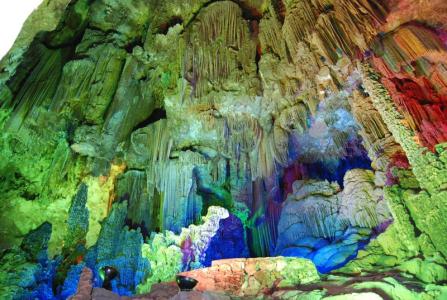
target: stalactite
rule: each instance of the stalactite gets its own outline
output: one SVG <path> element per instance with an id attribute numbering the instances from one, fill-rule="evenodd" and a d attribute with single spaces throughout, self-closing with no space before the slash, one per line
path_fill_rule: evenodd
<path id="1" fill-rule="evenodd" d="M 377 56 L 373 58 L 373 62 L 384 76 L 382 82 L 390 92 L 394 101 L 413 131 L 417 133 L 421 144 L 434 151 L 434 145 L 447 141 L 445 131 L 447 124 L 445 117 L 445 112 L 447 108 L 447 97 L 445 91 L 447 87 L 445 75 L 441 61 L 447 60 L 447 50 L 435 32 L 418 24 L 408 24 L 400 27 L 376 41 L 373 48 Z"/>
<path id="2" fill-rule="evenodd" d="M 262 133 L 262 129 L 257 119 L 247 115 L 229 115 L 226 119 L 227 124 L 229 132 L 228 132 L 230 139 L 228 142 L 230 143 L 230 148 L 235 156 L 237 156 L 239 151 L 242 152 L 252 152 L 258 143 Z"/>
<path id="3" fill-rule="evenodd" d="M 277 55 L 281 57 L 285 57 L 285 42 L 282 35 L 281 26 L 277 19 L 273 17 L 269 18 L 263 18 L 260 23 L 259 28 L 260 32 L 259 37 L 263 51 L 267 51 L 270 50 Z"/>
<path id="4" fill-rule="evenodd" d="M 289 132 L 293 130 L 302 133 L 306 130 L 308 126 L 308 122 L 309 114 L 307 107 L 302 102 L 292 107 L 282 110 L 282 111 L 279 117 L 275 122 L 275 126 L 276 125 Z"/>
<path id="5" fill-rule="evenodd" d="M 162 209 L 163 229 L 178 232 L 181 228 L 190 224 L 191 220 L 197 219 L 200 214 L 201 205 L 191 205 L 197 202 L 201 203 L 200 197 L 191 194 L 191 190 L 194 189 L 192 175 L 193 168 L 197 166 L 206 166 L 208 161 L 199 154 L 189 151 L 180 153 L 179 159 L 173 160 L 160 161 L 149 164 L 146 170 L 147 176 L 147 186 L 149 197 L 153 197 L 156 190 L 163 196 L 163 205 Z"/>
<path id="6" fill-rule="evenodd" d="M 267 257 L 271 255 L 270 253 L 272 248 L 272 242 L 273 240 L 271 235 L 271 231 L 267 223 L 263 223 L 251 229 L 251 243 L 252 247 L 251 251 L 255 257 Z"/>
<path id="7" fill-rule="evenodd" d="M 331 60 L 331 62 L 335 64 L 339 58 L 344 53 L 349 56 L 352 57 L 356 48 L 354 43 L 350 39 L 342 27 L 342 23 L 338 20 L 334 14 L 330 13 L 331 14 L 324 14 L 319 16 L 318 21 L 316 26 L 317 30 L 317 34 L 313 36 L 316 38 L 316 39 L 320 49 L 324 52 L 322 53 Z"/>
<path id="8" fill-rule="evenodd" d="M 285 19 L 284 24 L 282 29 L 284 38 L 290 51 L 293 56 L 297 54 L 299 49 L 298 44 L 301 42 L 306 40 L 313 30 L 317 20 L 314 11 L 310 2 L 308 1 L 299 1 L 296 5 L 287 15 Z"/>
<path id="9" fill-rule="evenodd" d="M 196 28 L 199 40 L 208 43 L 215 42 L 218 38 L 222 38 L 225 45 L 231 46 L 240 49 L 246 37 L 247 29 L 241 20 L 242 15 L 241 10 L 236 3 L 228 1 L 219 2 L 209 6 L 204 14 L 200 16 L 200 21 Z"/>
<path id="10" fill-rule="evenodd" d="M 373 45 L 374 52 L 385 61 L 389 70 L 383 69 L 379 69 L 386 75 L 390 74 L 390 71 L 397 73 L 403 68 L 406 70 L 415 71 L 412 63 L 424 57 L 429 59 L 433 62 L 445 61 L 447 57 L 446 49 L 434 32 L 420 25 L 414 24 L 409 24 L 398 28 L 393 32 L 386 34 L 383 38 L 379 38 Z"/>
<path id="11" fill-rule="evenodd" d="M 363 138 L 363 142 L 370 158 L 371 158 L 373 167 L 378 170 L 385 171 L 391 158 L 395 153 L 404 151 L 395 140 L 385 124 L 379 112 L 374 107 L 369 96 L 364 96 L 360 91 L 355 91 L 350 102 L 353 114 L 362 128 L 360 134 Z"/>
<path id="12" fill-rule="evenodd" d="M 147 181 L 145 171 L 131 170 L 118 178 L 117 187 L 117 200 L 122 201 L 126 200 L 128 203 L 127 219 L 129 219 L 132 224 L 139 226 L 146 235 L 150 232 L 155 230 L 157 226 L 155 221 L 158 217 L 154 214 L 153 205 L 156 200 L 155 197 L 149 198 L 147 191 Z"/>
<path id="13" fill-rule="evenodd" d="M 308 207 L 303 211 L 302 221 L 307 227 L 309 231 L 313 236 L 324 237 L 330 239 L 335 239 L 337 232 L 340 228 L 346 228 L 349 224 L 349 220 L 340 218 L 337 217 L 337 211 L 335 207 L 326 206 L 320 205 Z"/>
<path id="14" fill-rule="evenodd" d="M 381 3 L 373 2 L 366 0 L 350 0 L 348 1 L 334 1 L 334 10 L 337 18 L 343 25 L 343 30 L 350 33 L 350 38 L 359 49 L 363 51 L 367 50 L 370 43 L 377 33 L 377 25 L 385 23 L 385 18 L 386 10 Z"/>
<path id="15" fill-rule="evenodd" d="M 368 49 L 367 43 L 376 35 L 376 30 L 371 22 L 379 23 L 383 22 L 383 8 L 379 7 L 373 7 L 366 1 L 361 1 L 354 0 L 350 1 L 313 1 L 315 2 L 301 1 L 297 2 L 289 11 L 285 19 L 283 29 L 283 34 L 293 58 L 298 51 L 298 43 L 305 41 L 314 44 L 321 52 L 321 54 L 328 58 L 335 64 L 342 52 L 352 57 L 359 51 L 364 51 Z M 318 15 L 317 9 L 321 13 Z"/>
<path id="16" fill-rule="evenodd" d="M 132 134 L 130 138 L 131 147 L 134 151 L 136 156 L 147 157 L 149 163 L 165 162 L 169 159 L 173 145 L 173 140 L 169 131 L 166 120 L 160 120 L 141 130 L 144 134 L 143 137 L 147 140 L 140 140 L 138 134 Z"/>
<path id="17" fill-rule="evenodd" d="M 69 102 L 74 102 L 81 107 L 86 105 L 85 101 L 88 94 L 90 83 L 94 70 L 94 63 L 88 60 L 83 60 L 79 61 L 73 61 L 68 63 L 64 66 L 61 81 L 50 105 L 50 110 L 60 112 L 68 105 L 74 106 Z M 74 77 L 77 82 L 72 82 Z"/>
<path id="18" fill-rule="evenodd" d="M 208 93 L 210 88 L 209 85 L 215 83 L 220 83 L 225 80 L 230 76 L 230 72 L 238 68 L 238 63 L 242 66 L 249 64 L 250 60 L 254 61 L 254 47 L 246 47 L 247 43 L 252 44 L 247 22 L 242 17 L 242 13 L 240 8 L 236 3 L 228 1 L 224 1 L 214 3 L 203 9 L 199 16 L 188 33 L 187 39 L 192 48 L 187 52 L 185 60 L 185 70 L 190 83 L 193 89 L 193 96 L 200 98 Z"/>
<path id="19" fill-rule="evenodd" d="M 445 170 L 434 167 L 439 161 L 437 157 L 432 153 L 424 153 L 423 147 L 416 142 L 414 138 L 415 134 L 405 123 L 401 122 L 404 118 L 398 111 L 389 93 L 379 81 L 379 76 L 368 64 L 358 64 L 361 71 L 364 84 L 367 91 L 371 96 L 372 101 L 375 107 L 380 113 L 385 123 L 397 142 L 401 145 L 407 156 L 413 168 L 414 173 L 422 187 L 432 193 L 436 193 L 441 187 L 445 186 L 446 174 Z"/>
<path id="20" fill-rule="evenodd" d="M 61 139 L 59 140 L 56 148 L 52 156 L 51 164 L 49 165 L 48 172 L 44 180 L 43 191 L 50 194 L 52 187 L 55 187 L 63 181 L 68 172 L 69 167 L 71 162 L 72 154 L 68 145 L 66 141 Z"/>
<path id="21" fill-rule="evenodd" d="M 6 129 L 17 130 L 21 127 L 25 119 L 30 113 L 30 112 L 38 110 L 43 103 L 51 101 L 57 88 L 62 72 L 63 63 L 67 54 L 65 50 L 53 50 L 47 49 L 41 46 L 43 55 L 40 61 L 31 72 L 29 76 L 25 80 L 22 87 L 16 96 L 12 103 L 13 113 L 6 125 Z"/>

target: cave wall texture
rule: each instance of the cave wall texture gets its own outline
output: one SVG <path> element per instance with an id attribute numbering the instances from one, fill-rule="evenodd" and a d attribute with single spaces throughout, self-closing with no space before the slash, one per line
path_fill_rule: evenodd
<path id="1" fill-rule="evenodd" d="M 154 283 L 173 280 L 176 273 L 210 266 L 212 260 L 224 258 L 285 256 L 311 259 L 321 275 L 335 270 L 349 275 L 367 272 L 400 272 L 429 285 L 430 289 L 410 291 L 401 286 L 404 299 L 443 299 L 447 275 L 447 4 L 444 0 L 421 1 L 401 0 L 165 0 L 47 0 L 30 16 L 11 51 L 0 61 L 0 249 L 0 293 L 9 298 L 63 299 L 75 293 L 81 270 L 87 265 L 93 272 L 95 286 L 101 286 L 100 268 L 113 264 L 121 274 L 113 283 L 113 291 L 122 295 L 148 292 Z M 382 285 L 366 287 L 384 290 L 393 300 L 394 294 Z"/>

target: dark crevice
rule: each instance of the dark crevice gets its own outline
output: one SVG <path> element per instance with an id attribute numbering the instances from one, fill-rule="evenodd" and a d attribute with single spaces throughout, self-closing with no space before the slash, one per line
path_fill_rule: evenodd
<path id="1" fill-rule="evenodd" d="M 335 8 L 333 4 L 332 3 L 328 3 L 324 5 L 323 8 L 323 13 L 327 14 L 335 10 Z"/>
<path id="2" fill-rule="evenodd" d="M 99 27 L 95 26 L 91 24 L 88 24 L 87 26 L 87 30 L 88 29 L 100 32 L 107 36 L 115 34 L 119 34 L 121 33 L 117 30 L 113 28 L 112 29 L 104 30 Z"/>
<path id="3" fill-rule="evenodd" d="M 196 150 L 195 146 L 186 146 L 181 148 L 177 151 L 184 152 L 190 151 L 193 152 L 197 152 L 197 148 Z"/>
<path id="4" fill-rule="evenodd" d="M 292 54 L 291 56 L 290 50 L 286 42 L 285 45 L 285 53 L 289 64 L 293 63 Z"/>
<path id="5" fill-rule="evenodd" d="M 117 45 L 116 41 L 114 41 L 113 35 L 120 35 L 121 33 L 117 30 L 115 29 L 103 30 L 100 28 L 90 24 L 85 28 L 92 31 L 101 32 L 104 36 L 104 41 L 97 43 L 92 43 L 86 50 L 92 49 L 100 45 L 111 43 L 117 48 L 124 49 L 128 54 L 132 54 L 133 50 L 136 46 L 144 47 L 144 40 L 142 36 L 137 37 L 131 41 L 124 45 Z M 82 40 L 82 38 L 79 42 L 79 44 Z"/>
<path id="6" fill-rule="evenodd" d="M 205 157 L 197 148 L 195 145 L 191 145 L 189 146 L 185 146 L 175 150 L 174 152 L 171 152 L 170 159 L 172 160 L 176 160 L 180 158 L 179 152 L 185 152 L 189 151 L 193 152 L 198 153 Z"/>
<path id="7" fill-rule="evenodd" d="M 411 223 L 414 229 L 416 239 L 417 238 L 422 234 L 421 230 L 417 227 L 413 218 L 412 218 L 410 213 L 408 209 L 405 207 L 406 210 L 408 214 L 410 223 Z"/>
<path id="8" fill-rule="evenodd" d="M 17 72 L 7 81 L 7 86 L 10 88 L 14 99 L 26 80 L 29 78 L 40 61 L 45 58 L 45 56 L 48 52 L 60 50 L 62 54 L 61 57 L 61 63 L 62 67 L 69 61 L 74 57 L 74 50 L 77 40 L 72 42 L 69 46 L 52 49 L 50 48 L 43 42 L 46 33 L 37 34 L 35 38 L 26 52 L 23 57 L 23 59 L 20 63 L 17 68 Z"/>
<path id="9" fill-rule="evenodd" d="M 186 146 L 176 149 L 171 154 L 170 159 L 174 160 L 179 159 L 180 153 L 181 152 L 185 152 L 190 151 L 196 153 L 200 155 L 204 158 L 211 161 L 212 157 L 198 145 L 188 145 L 190 146 Z"/>
<path id="10" fill-rule="evenodd" d="M 21 197 L 27 200 L 28 201 L 33 201 L 39 198 L 40 195 L 36 193 L 28 191 L 24 191 L 21 195 Z"/>
<path id="11" fill-rule="evenodd" d="M 24 55 L 22 60 L 17 67 L 17 72 L 12 76 L 11 76 L 7 82 L 7 85 L 10 89 L 12 93 L 14 98 L 23 84 L 23 83 L 30 75 L 38 63 L 42 58 L 44 56 L 45 48 L 41 42 L 41 37 L 43 33 L 38 33 L 31 43 L 28 49 Z"/>
<path id="12" fill-rule="evenodd" d="M 262 51 L 261 46 L 259 43 L 256 47 L 255 63 L 256 65 L 256 72 L 259 76 L 259 65 L 262 55 Z"/>
<path id="13" fill-rule="evenodd" d="M 174 16 L 167 22 L 163 23 L 159 26 L 158 33 L 161 34 L 166 35 L 171 27 L 173 27 L 179 24 L 183 24 L 183 20 L 182 18 L 178 16 Z"/>
<path id="14" fill-rule="evenodd" d="M 367 0 L 368 4 L 370 5 L 373 10 L 375 14 L 380 20 L 381 22 L 385 22 L 386 21 L 386 17 L 389 13 L 391 9 L 387 6 L 390 4 L 386 2 L 388 1 L 383 1 L 382 3 L 378 3 L 378 1 L 371 0 Z"/>
<path id="15" fill-rule="evenodd" d="M 165 119 L 167 118 L 166 111 L 166 110 L 162 108 L 158 108 L 154 110 L 149 117 L 141 122 L 135 127 L 133 131 L 143 128 L 160 120 Z"/>
<path id="16" fill-rule="evenodd" d="M 67 120 L 66 128 L 65 129 L 66 139 L 70 146 L 71 145 L 75 143 L 75 132 L 78 126 L 77 121 L 78 120 Z"/>
<path id="17" fill-rule="evenodd" d="M 358 84 L 357 89 L 361 94 L 361 95 L 365 97 L 369 97 L 370 96 L 369 93 L 368 93 L 363 85 L 364 84 Z"/>
<path id="18" fill-rule="evenodd" d="M 141 39 L 135 39 L 124 46 L 123 48 L 128 54 L 132 54 L 135 47 L 139 46 L 143 48 L 143 43 Z"/>
<path id="19" fill-rule="evenodd" d="M 254 20 L 259 21 L 263 17 L 262 13 L 255 8 L 249 5 L 248 1 L 232 1 L 238 4 L 242 11 L 242 15 L 245 20 Z"/>
<path id="20" fill-rule="evenodd" d="M 260 29 L 259 26 L 259 21 L 255 20 L 251 20 L 249 23 L 249 28 L 251 35 L 253 38 L 257 38 L 259 34 Z"/>
<path id="21" fill-rule="evenodd" d="M 143 166 L 139 168 L 138 165 L 136 168 L 135 166 L 133 167 L 126 168 L 125 174 L 126 172 L 126 174 L 133 171 L 134 172 L 145 172 L 146 170 L 144 166 Z"/>
<path id="22" fill-rule="evenodd" d="M 406 204 L 402 204 L 402 206 L 405 211 L 405 212 L 408 216 L 409 222 L 410 222 L 414 229 L 415 235 L 417 237 L 419 237 L 422 233 L 418 227 L 417 227 L 415 222 L 411 215 L 411 213 L 409 209 L 404 205 Z"/>
<path id="23" fill-rule="evenodd" d="M 76 10 L 80 7 L 76 7 L 78 4 L 82 5 L 82 1 L 71 1 L 68 5 L 55 30 L 49 32 L 45 32 L 44 36 L 42 40 L 46 47 L 50 49 L 55 49 L 67 47 L 76 47 L 76 45 L 80 43 L 87 27 L 88 21 L 88 17 L 83 19 L 83 16 Z M 86 5 L 90 5 L 94 0 L 85 0 Z M 89 10 L 87 7 L 87 14 Z"/>
<path id="24" fill-rule="evenodd" d="M 140 231 L 143 237 L 143 239 L 149 238 L 151 233 L 148 229 L 144 221 L 143 221 L 140 223 L 136 223 L 132 220 L 128 218 L 126 218 L 125 221 L 125 225 L 131 230 L 135 230 L 140 229 Z"/>
<path id="25" fill-rule="evenodd" d="M 281 0 L 276 0 L 271 2 L 274 9 L 276 16 L 278 20 L 281 24 L 285 24 L 284 23 L 286 12 L 286 7 L 283 1 Z"/>
<path id="26" fill-rule="evenodd" d="M 74 47 L 66 47 L 53 50 L 47 48 L 44 44 L 39 42 L 37 46 L 32 50 L 38 52 L 38 63 L 30 69 L 26 68 L 21 68 L 28 60 L 24 59 L 17 69 L 18 77 L 9 79 L 10 86 L 13 96 L 10 102 L 3 105 L 6 108 L 8 108 L 16 112 L 19 108 L 21 116 L 16 118 L 10 118 L 7 123 L 6 127 L 18 130 L 22 125 L 34 107 L 41 106 L 46 99 L 53 99 L 62 76 L 64 65 L 73 57 Z"/>

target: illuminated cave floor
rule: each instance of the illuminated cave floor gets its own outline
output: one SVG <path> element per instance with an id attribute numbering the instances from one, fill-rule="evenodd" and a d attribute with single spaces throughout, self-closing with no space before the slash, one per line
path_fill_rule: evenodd
<path id="1" fill-rule="evenodd" d="M 157 284 L 153 286 L 151 293 L 132 297 L 121 297 L 109 291 L 103 289 L 95 288 L 92 293 L 92 299 L 96 300 L 117 299 L 130 299 L 151 300 L 174 299 L 265 299 L 354 299 L 370 300 L 383 299 L 419 299 L 417 295 L 425 291 L 425 284 L 417 280 L 406 278 L 397 273 L 386 273 L 382 274 L 371 274 L 357 277 L 331 276 L 317 283 L 288 288 L 274 288 L 266 290 L 255 296 L 237 296 L 226 293 L 225 294 L 211 291 L 202 291 L 180 292 L 175 282 Z M 447 299 L 444 295 L 437 299 Z M 401 298 L 397 298 L 398 294 Z"/>
<path id="2" fill-rule="evenodd" d="M 371 273 L 354 276 L 335 272 L 329 275 L 320 275 L 321 279 L 310 283 L 284 287 L 280 287 L 280 280 L 275 280 L 273 284 L 268 288 L 250 283 L 241 286 L 232 290 L 227 288 L 235 283 L 239 270 L 230 269 L 221 271 L 221 277 L 217 279 L 214 267 L 192 271 L 185 274 L 200 280 L 194 291 L 188 292 L 181 292 L 175 282 L 166 282 L 153 285 L 150 293 L 131 297 L 121 297 L 107 290 L 100 288 L 92 288 L 89 280 L 91 273 L 88 269 L 84 269 L 78 288 L 78 293 L 71 300 L 83 300 L 92 299 L 96 300 L 135 299 L 145 300 L 186 299 L 208 300 L 219 299 L 293 299 L 316 300 L 322 299 L 329 300 L 362 300 L 397 299 L 401 300 L 424 299 L 447 299 L 447 287 L 427 284 L 408 275 L 395 271 L 389 271 L 378 273 Z M 261 275 L 271 277 L 272 272 L 277 274 L 277 270 L 258 270 L 250 276 L 250 271 L 244 270 L 244 282 L 250 281 L 250 277 L 256 278 L 262 284 L 263 280 Z M 221 267 L 224 265 L 228 266 L 228 260 L 224 260 L 217 264 Z M 263 260 L 274 260 L 278 258 L 264 258 Z"/>

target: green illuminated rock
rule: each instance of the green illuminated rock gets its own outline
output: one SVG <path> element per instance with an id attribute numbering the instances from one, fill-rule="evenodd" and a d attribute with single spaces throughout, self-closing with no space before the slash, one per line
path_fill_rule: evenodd
<path id="1" fill-rule="evenodd" d="M 88 265 L 94 277 L 105 264 L 118 264 L 123 273 L 114 289 L 123 295 L 149 292 L 156 283 L 172 281 L 180 271 L 205 267 L 204 256 L 230 255 L 237 239 L 251 258 L 278 255 L 304 256 L 308 259 L 288 258 L 254 274 L 243 273 L 253 297 L 260 297 L 260 287 L 269 282 L 261 293 L 279 299 L 357 299 L 361 297 L 430 300 L 447 298 L 447 148 L 444 119 L 447 88 L 445 36 L 445 6 L 442 1 L 424 1 L 329 0 L 246 0 L 224 1 L 186 0 L 45 0 L 28 19 L 12 48 L 0 63 L 0 298 L 24 294 L 32 298 L 45 298 L 33 274 L 48 273 L 46 294 L 74 291 L 81 266 Z M 47 252 L 55 267 L 51 272 L 36 264 L 41 251 Z M 228 247 L 204 254 L 228 242 Z M 282 281 L 274 283 L 279 271 Z M 273 262 L 278 258 L 258 258 Z M 233 219 L 235 224 L 220 226 Z M 350 278 L 333 275 L 350 274 Z"/>

